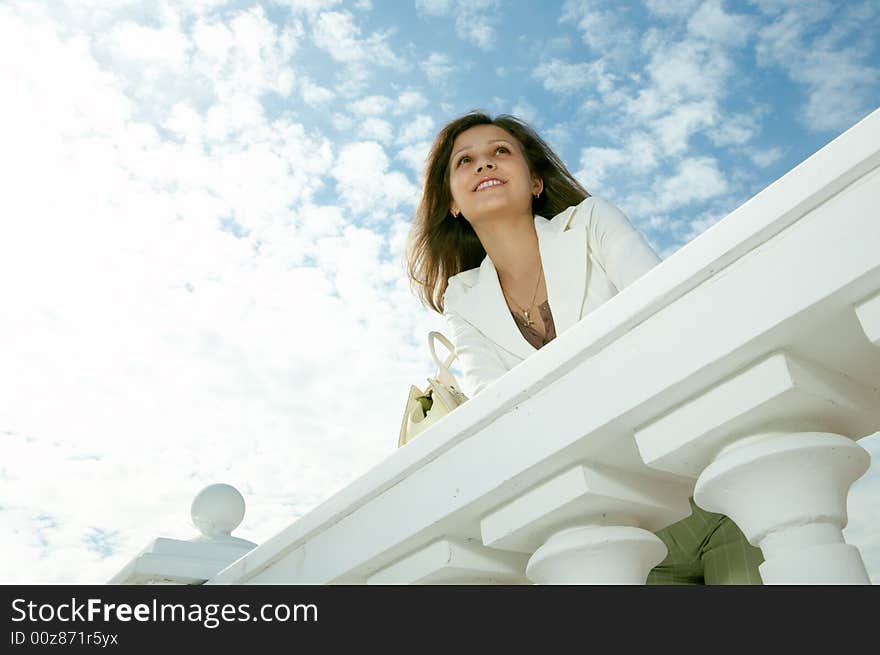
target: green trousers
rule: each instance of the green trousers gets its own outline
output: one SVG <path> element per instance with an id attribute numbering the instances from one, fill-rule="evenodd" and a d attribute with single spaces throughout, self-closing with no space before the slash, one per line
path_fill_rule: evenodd
<path id="1" fill-rule="evenodd" d="M 690 516 L 656 533 L 668 549 L 668 556 L 648 574 L 647 584 L 745 585 L 762 584 L 758 569 L 764 558 L 760 549 L 749 544 L 737 525 L 725 515 L 708 512 L 696 506 L 691 497 L 690 501 L 693 512 Z"/>

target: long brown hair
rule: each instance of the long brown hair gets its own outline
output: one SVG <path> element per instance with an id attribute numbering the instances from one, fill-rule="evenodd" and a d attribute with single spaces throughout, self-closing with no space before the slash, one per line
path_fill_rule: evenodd
<path id="1" fill-rule="evenodd" d="M 450 213 L 451 193 L 449 182 L 449 161 L 454 141 L 464 131 L 478 125 L 495 125 L 505 130 L 518 141 L 531 173 L 543 179 L 543 192 L 532 203 L 533 213 L 550 218 L 571 206 L 576 205 L 590 195 L 575 179 L 552 149 L 526 123 L 511 115 L 503 114 L 493 118 L 479 111 L 472 111 L 448 123 L 437 134 L 427 158 L 423 190 L 408 241 L 406 254 L 408 275 L 422 302 L 438 312 L 443 312 L 443 298 L 449 278 L 465 270 L 478 267 L 487 253 L 467 220 L 454 218 Z"/>

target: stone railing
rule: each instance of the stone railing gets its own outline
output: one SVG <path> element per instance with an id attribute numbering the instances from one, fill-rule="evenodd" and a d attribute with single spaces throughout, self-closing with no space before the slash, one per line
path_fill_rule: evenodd
<path id="1" fill-rule="evenodd" d="M 653 533 L 689 515 L 689 496 L 702 508 L 730 516 L 765 556 L 760 572 L 764 583 L 869 583 L 859 550 L 843 541 L 848 487 L 869 468 L 869 455 L 856 441 L 880 428 L 880 113 L 875 111 L 454 412 L 299 520 L 207 579 L 208 584 L 293 583 L 642 583 L 667 550 Z"/>
<path id="2" fill-rule="evenodd" d="M 230 532 L 240 525 L 245 513 L 244 497 L 233 487 L 226 484 L 213 484 L 203 489 L 194 499 L 191 508 L 192 521 L 202 534 L 190 540 L 159 538 L 154 540 L 126 566 L 110 579 L 109 584 L 201 584 L 254 548 L 257 544 L 232 536 Z"/>

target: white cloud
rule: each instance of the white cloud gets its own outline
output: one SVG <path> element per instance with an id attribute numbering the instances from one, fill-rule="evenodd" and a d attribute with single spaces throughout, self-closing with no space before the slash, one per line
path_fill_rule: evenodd
<path id="1" fill-rule="evenodd" d="M 644 0 L 646 6 L 651 12 L 660 17 L 669 19 L 672 18 L 684 18 L 692 15 L 701 0 Z"/>
<path id="2" fill-rule="evenodd" d="M 596 88 L 601 91 L 609 90 L 613 77 L 605 72 L 604 65 L 601 61 L 589 63 L 570 63 L 557 59 L 553 59 L 539 64 L 533 73 L 533 77 L 539 80 L 547 90 L 562 94 L 571 93 L 591 88 Z"/>
<path id="3" fill-rule="evenodd" d="M 400 204 L 414 204 L 418 190 L 401 172 L 389 170 L 390 162 L 382 146 L 374 142 L 366 141 L 349 144 L 343 147 L 332 170 L 340 197 L 353 212 L 386 215 Z"/>
<path id="4" fill-rule="evenodd" d="M 755 150 L 749 153 L 753 162 L 758 166 L 762 168 L 765 168 L 773 164 L 780 159 L 783 153 L 782 149 L 778 147 L 772 147 L 767 149 Z"/>
<path id="5" fill-rule="evenodd" d="M 688 223 L 688 230 L 684 237 L 684 242 L 689 242 L 704 232 L 710 227 L 715 224 L 725 216 L 716 212 L 707 212 Z"/>
<path id="6" fill-rule="evenodd" d="M 363 116 L 376 116 L 383 115 L 387 113 L 392 104 L 391 100 L 387 97 L 376 95 L 361 98 L 361 99 L 352 103 L 351 108 L 354 113 Z"/>
<path id="7" fill-rule="evenodd" d="M 350 13 L 331 11 L 319 14 L 312 25 L 312 38 L 315 45 L 327 51 L 338 62 L 358 64 L 368 61 L 372 64 L 382 66 L 402 66 L 403 62 L 394 54 L 387 42 L 387 35 L 376 33 L 361 39 L 361 30 Z"/>
<path id="8" fill-rule="evenodd" d="M 696 132 L 704 128 L 712 126 L 716 123 L 719 111 L 715 103 L 707 101 L 678 104 L 668 113 L 651 121 L 651 125 L 658 141 L 663 147 L 665 153 L 671 155 L 678 154 L 687 149 L 690 137 Z"/>
<path id="9" fill-rule="evenodd" d="M 354 118 L 347 114 L 338 113 L 334 113 L 331 118 L 332 124 L 337 131 L 345 131 L 352 128 L 355 124 Z"/>
<path id="10" fill-rule="evenodd" d="M 592 114 L 603 116 L 611 107 L 626 118 L 618 121 L 618 133 L 624 125 L 629 130 L 649 127 L 654 134 L 653 138 L 666 156 L 679 156 L 688 149 L 695 134 L 705 132 L 718 145 L 741 144 L 750 139 L 755 130 L 746 115 L 725 116 L 723 104 L 731 88 L 730 80 L 736 69 L 723 48 L 693 36 L 676 39 L 655 29 L 650 31 L 643 40 L 643 52 L 650 57 L 643 74 L 607 79 L 606 84 L 599 89 L 601 101 L 586 104 Z"/>
<path id="11" fill-rule="evenodd" d="M 296 21 L 280 29 L 266 17 L 262 8 L 258 7 L 237 14 L 227 23 L 219 21 L 215 18 L 200 18 L 193 27 L 192 39 L 197 48 L 194 57 L 192 70 L 197 74 L 204 76 L 219 92 L 221 96 L 226 93 L 259 93 L 270 89 L 287 97 L 292 91 L 294 80 L 293 70 L 289 62 L 298 49 L 303 30 Z M 180 75 L 180 71 L 172 71 L 176 75 Z"/>
<path id="12" fill-rule="evenodd" d="M 660 149 L 656 138 L 644 132 L 637 131 L 630 134 L 627 138 L 625 144 L 629 164 L 636 171 L 640 173 L 645 173 L 653 171 L 658 166 L 660 158 Z"/>
<path id="13" fill-rule="evenodd" d="M 311 22 L 311 37 L 314 44 L 328 53 L 332 59 L 345 65 L 335 75 L 334 91 L 345 98 L 353 98 L 362 94 L 369 85 L 378 68 L 391 68 L 398 72 L 409 70 L 410 66 L 409 62 L 395 54 L 388 42 L 393 30 L 382 32 L 374 32 L 366 36 L 362 36 L 362 31 L 354 15 L 347 11 L 330 11 L 318 14 Z"/>
<path id="14" fill-rule="evenodd" d="M 226 99 L 224 103 L 212 106 L 208 111 L 205 118 L 204 126 L 207 139 L 215 141 L 224 141 L 233 134 L 262 123 L 265 119 L 261 103 L 250 95 L 236 95 Z"/>
<path id="15" fill-rule="evenodd" d="M 407 164 L 420 179 L 422 178 L 428 154 L 431 146 L 431 142 L 427 140 L 405 146 L 398 151 L 397 158 Z"/>
<path id="16" fill-rule="evenodd" d="M 127 21 L 117 26 L 108 36 L 108 46 L 115 56 L 134 59 L 181 69 L 186 67 L 190 48 L 190 40 L 181 32 L 179 19 L 158 28 L 148 27 Z"/>
<path id="17" fill-rule="evenodd" d="M 533 123 L 538 119 L 539 115 L 538 109 L 526 100 L 524 99 L 519 99 L 513 107 L 511 113 L 516 116 L 521 118 L 529 123 Z"/>
<path id="18" fill-rule="evenodd" d="M 575 176 L 589 186 L 597 187 L 606 176 L 609 170 L 625 164 L 627 160 L 625 151 L 621 149 L 602 147 L 589 147 L 582 150 L 580 162 L 581 171 Z"/>
<path id="19" fill-rule="evenodd" d="M 383 143 L 391 140 L 393 135 L 393 126 L 387 121 L 374 117 L 370 117 L 363 120 L 359 125 L 359 136 L 368 139 L 374 139 Z"/>
<path id="20" fill-rule="evenodd" d="M 437 84 L 443 83 L 447 77 L 457 70 L 456 66 L 452 64 L 450 57 L 446 53 L 433 52 L 419 65 L 432 83 Z"/>
<path id="21" fill-rule="evenodd" d="M 571 142 L 572 138 L 572 126 L 566 123 L 558 123 L 545 128 L 542 135 L 545 140 L 557 153 L 562 151 L 562 148 Z"/>
<path id="22" fill-rule="evenodd" d="M 597 58 L 591 61 L 544 60 L 533 75 L 555 93 L 583 98 L 580 115 L 573 122 L 584 126 L 591 145 L 582 151 L 578 176 L 589 188 L 627 199 L 637 213 L 646 215 L 651 228 L 659 236 L 681 223 L 665 217 L 667 209 L 687 206 L 719 196 L 726 188 L 714 160 L 702 156 L 702 142 L 694 139 L 701 134 L 718 147 L 745 146 L 759 133 L 758 113 L 728 112 L 725 102 L 743 87 L 731 49 L 742 47 L 755 37 L 756 19 L 727 11 L 720 1 L 646 3 L 657 18 L 636 44 L 631 12 L 614 3 L 598 1 L 580 2 L 569 0 L 562 11 L 561 23 L 574 23 Z M 701 193 L 689 191 L 682 183 L 687 180 L 699 180 L 706 185 Z M 677 171 L 669 180 L 655 175 L 671 166 Z M 626 47 L 619 54 L 614 39 L 619 34 Z M 655 194 L 645 194 L 645 187 L 655 189 Z"/>
<path id="23" fill-rule="evenodd" d="M 432 16 L 446 16 L 451 13 L 454 5 L 454 0 L 416 0 L 416 7 L 419 11 Z"/>
<path id="24" fill-rule="evenodd" d="M 608 3 L 580 0 L 567 0 L 563 8 L 559 23 L 573 23 L 581 33 L 583 42 L 596 54 L 606 59 L 613 60 L 621 65 L 632 60 L 638 51 L 637 33 L 629 23 L 626 8 L 622 8 L 619 3 Z"/>
<path id="25" fill-rule="evenodd" d="M 224 7 L 234 4 L 236 0 L 171 0 L 167 5 L 172 5 L 189 14 L 194 15 L 201 15 L 214 12 Z M 106 4 L 98 0 L 87 0 L 83 2 L 79 0 L 66 0 L 68 4 L 85 6 L 92 5 L 88 8 L 94 11 L 98 5 Z M 121 0 L 112 4 L 116 7 L 125 6 L 126 5 L 143 9 L 141 0 Z M 164 8 L 160 6 L 159 9 L 161 12 Z"/>
<path id="26" fill-rule="evenodd" d="M 463 40 L 472 42 L 482 49 L 487 50 L 491 50 L 494 46 L 496 35 L 494 24 L 497 20 L 491 15 L 472 14 L 461 16 L 456 20 L 457 33 Z"/>
<path id="27" fill-rule="evenodd" d="M 645 179 L 645 175 L 658 167 L 660 153 L 656 141 L 645 132 L 633 132 L 628 137 L 622 147 L 618 148 L 593 146 L 582 149 L 580 159 L 580 170 L 574 175 L 589 189 L 605 188 L 610 178 L 620 175 L 625 178 L 638 174 L 638 179 Z"/>
<path id="28" fill-rule="evenodd" d="M 329 102 L 335 97 L 335 93 L 329 89 L 315 83 L 310 79 L 305 77 L 300 80 L 300 92 L 305 103 L 311 106 L 317 106 L 324 105 Z"/>
<path id="29" fill-rule="evenodd" d="M 302 234 L 310 241 L 320 237 L 337 236 L 347 223 L 341 208 L 333 205 L 323 206 L 305 204 L 298 212 L 298 216 L 302 229 Z"/>
<path id="30" fill-rule="evenodd" d="M 725 178 L 719 170 L 716 161 L 709 157 L 694 157 L 683 160 L 680 164 L 677 171 L 673 176 L 666 179 L 659 178 L 655 180 L 652 190 L 655 200 L 652 204 L 654 211 L 663 211 L 689 205 L 693 203 L 705 201 L 718 196 L 727 190 L 727 183 Z"/>
<path id="31" fill-rule="evenodd" d="M 813 4 L 790 6 L 762 5 L 763 9 L 773 15 L 773 22 L 760 29 L 756 49 L 758 64 L 765 66 L 779 66 L 795 81 L 804 85 L 808 100 L 799 113 L 801 123 L 816 132 L 843 131 L 876 107 L 876 92 L 880 78 L 880 68 L 867 62 L 875 40 L 867 25 L 876 25 L 880 17 L 880 8 L 874 2 L 848 4 L 838 10 L 827 4 Z M 833 26 L 828 32 L 815 30 L 816 24 L 829 18 L 833 11 Z"/>
<path id="32" fill-rule="evenodd" d="M 8 183 L 3 199 L 4 239 L 0 241 L 0 291 L 9 310 L 0 324 L 0 392 L 8 408 L 0 424 L 7 467 L 0 485 L 14 566 L 1 572 L 5 582 L 103 582 L 157 535 L 191 539 L 197 532 L 186 522 L 186 509 L 200 487 L 219 480 L 235 484 L 247 495 L 248 515 L 239 535 L 260 543 L 394 450 L 400 405 L 410 382 L 428 375 L 427 358 L 412 337 L 443 325 L 417 306 L 385 234 L 353 225 L 352 203 L 332 205 L 315 201 L 314 194 L 331 182 L 335 159 L 328 140 L 284 115 L 270 118 L 257 100 L 260 90 L 274 89 L 286 56 L 282 31 L 260 32 L 261 20 L 254 12 L 201 19 L 201 46 L 190 36 L 188 68 L 155 83 L 155 96 L 131 84 L 170 64 L 146 58 L 104 59 L 91 36 L 36 13 L 23 18 L 6 6 L 0 9 L 0 57 L 26 64 L 12 68 L 3 89 L 18 101 L 0 105 L 0 172 Z M 404 220 L 392 207 L 411 203 L 416 190 L 403 174 L 392 170 L 381 148 L 370 158 L 349 157 L 349 168 L 365 162 L 375 167 L 372 178 L 352 182 L 373 185 L 370 210 L 387 212 L 396 226 Z M 383 385 L 370 385 L 350 368 L 354 360 L 362 371 L 382 371 Z M 238 71 L 244 84 L 239 93 L 224 94 Z M 359 448 L 352 449 L 347 437 L 359 433 Z M 339 413 L 339 398 L 346 397 L 346 412 Z"/>
<path id="33" fill-rule="evenodd" d="M 755 117 L 748 114 L 732 114 L 722 118 L 717 128 L 708 132 L 710 138 L 714 144 L 719 146 L 738 145 L 743 145 L 752 139 L 758 131 L 759 125 Z"/>
<path id="34" fill-rule="evenodd" d="M 225 24 L 211 21 L 198 21 L 194 27 L 192 34 L 192 39 L 196 47 L 208 58 L 225 64 L 235 44 L 235 38 L 232 32 Z"/>
<path id="35" fill-rule="evenodd" d="M 485 50 L 490 50 L 494 47 L 496 36 L 496 27 L 500 5 L 498 0 L 416 0 L 416 9 L 424 15 L 434 17 L 454 17 L 457 37 Z"/>
<path id="36" fill-rule="evenodd" d="M 189 103 L 182 101 L 173 106 L 169 116 L 161 125 L 182 139 L 192 142 L 200 142 L 203 138 L 203 119 L 199 114 Z"/>
<path id="37" fill-rule="evenodd" d="M 272 0 L 272 3 L 289 8 L 294 13 L 305 13 L 313 16 L 320 12 L 331 9 L 341 4 L 341 0 Z"/>
<path id="38" fill-rule="evenodd" d="M 712 43 L 733 47 L 740 47 L 746 44 L 754 32 L 755 26 L 753 19 L 741 14 L 730 14 L 725 11 L 721 0 L 705 0 L 688 21 L 688 29 L 691 34 L 702 38 Z"/>
<path id="39" fill-rule="evenodd" d="M 863 64 L 859 61 L 864 55 L 851 51 L 824 51 L 807 54 L 797 70 L 793 67 L 788 70 L 793 78 L 808 85 L 808 102 L 802 111 L 802 120 L 807 127 L 817 131 L 844 131 L 876 107 L 876 101 L 869 90 L 877 88 L 880 80 L 880 68 Z M 834 98 L 833 102 L 829 104 L 829 98 Z"/>
<path id="40" fill-rule="evenodd" d="M 435 123 L 433 119 L 428 115 L 420 114 L 407 121 L 401 121 L 397 142 L 404 144 L 408 144 L 417 141 L 422 141 L 433 135 Z"/>
<path id="41" fill-rule="evenodd" d="M 398 115 L 422 110 L 427 106 L 428 102 L 427 98 L 421 92 L 414 90 L 406 90 L 399 95 L 393 109 L 393 114 Z"/>
<path id="42" fill-rule="evenodd" d="M 698 41 L 688 39 L 669 44 L 661 43 L 653 50 L 651 61 L 646 68 L 651 77 L 652 91 L 658 95 L 661 109 L 688 99 L 717 99 L 723 96 L 727 89 L 725 82 L 732 72 L 733 67 L 727 55 L 722 51 Z"/>

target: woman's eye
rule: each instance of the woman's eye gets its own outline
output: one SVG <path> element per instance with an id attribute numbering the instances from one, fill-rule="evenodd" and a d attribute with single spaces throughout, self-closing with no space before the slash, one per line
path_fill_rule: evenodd
<path id="1" fill-rule="evenodd" d="M 505 146 L 500 146 L 495 150 L 496 154 L 498 154 L 500 152 L 504 153 L 508 153 L 509 151 L 507 147 Z"/>
<path id="2" fill-rule="evenodd" d="M 470 157 L 466 155 L 465 155 L 458 159 L 456 166 L 457 167 L 461 165 L 470 161 Z"/>

